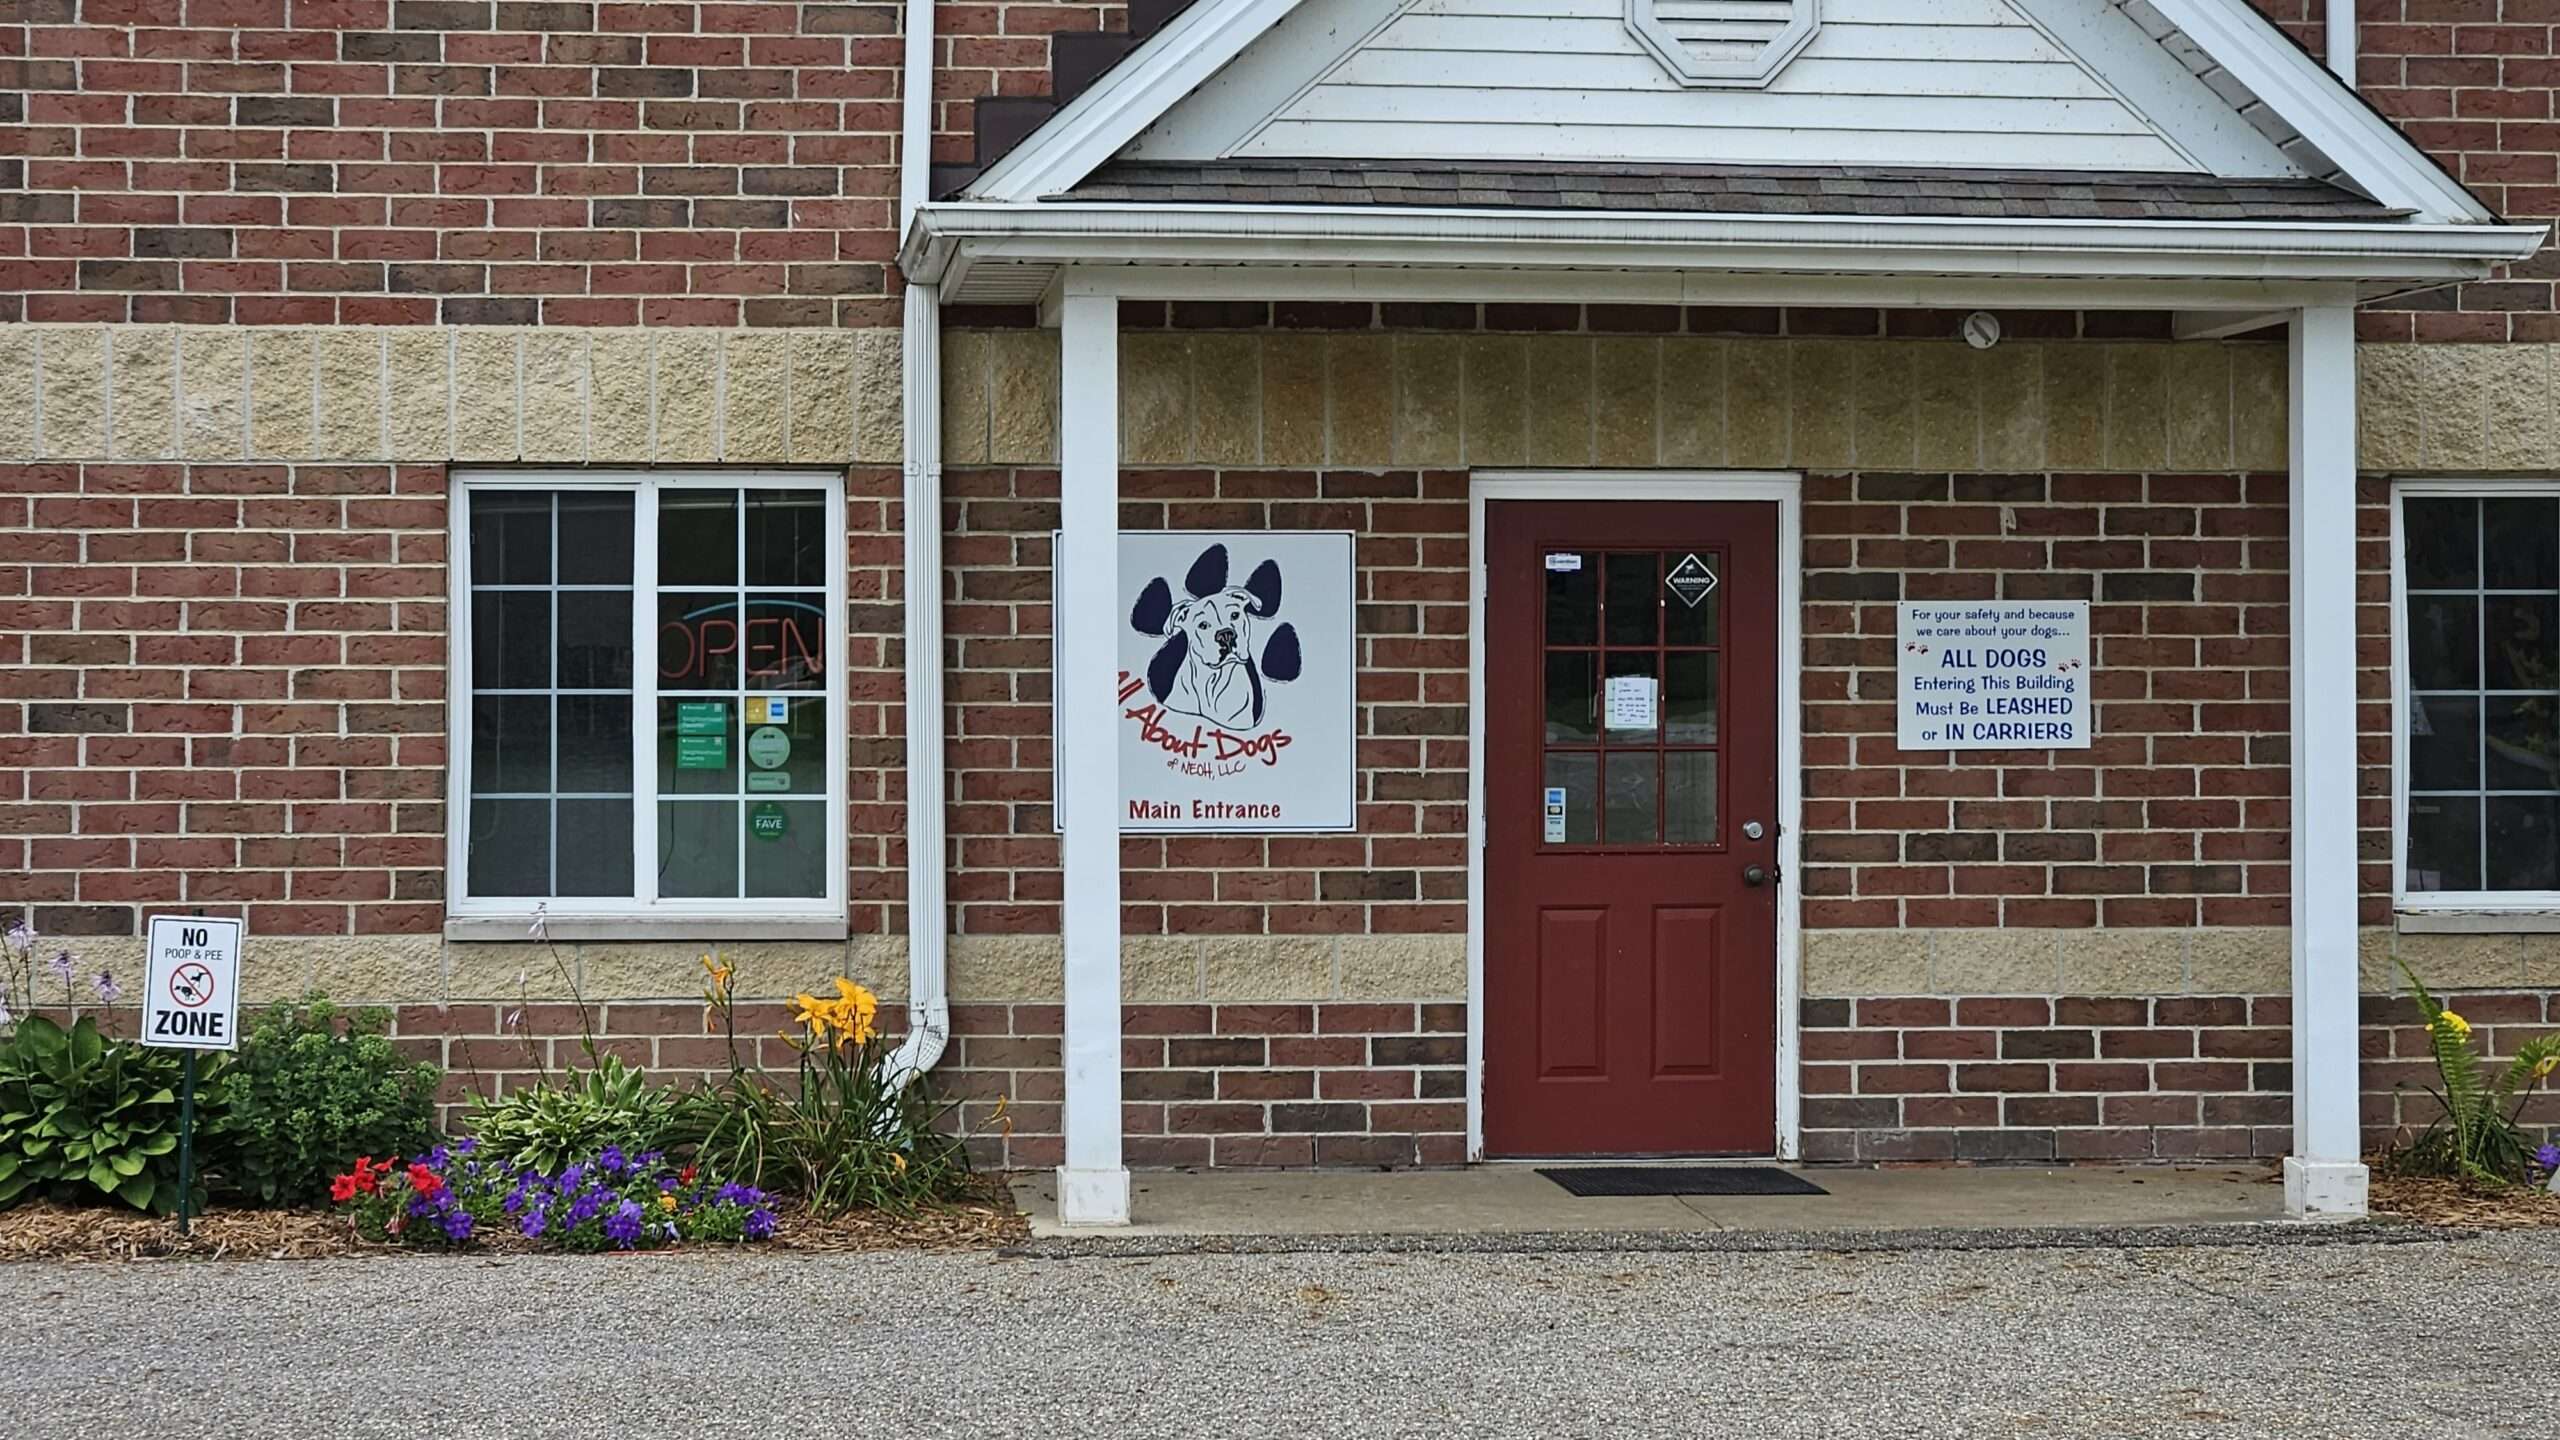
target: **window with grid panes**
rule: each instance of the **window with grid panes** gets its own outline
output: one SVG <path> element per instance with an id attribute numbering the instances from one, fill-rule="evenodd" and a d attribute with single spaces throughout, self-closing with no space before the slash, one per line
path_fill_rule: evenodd
<path id="1" fill-rule="evenodd" d="M 2471 493 L 2412 492 L 2401 496 L 2401 641 L 2404 660 L 2403 894 L 2422 900 L 2560 891 L 2560 494 L 2547 489 Z"/>
<path id="2" fill-rule="evenodd" d="M 1725 568 L 1718 551 L 1548 550 L 1542 628 L 1544 679 L 1544 788 L 1563 795 L 1561 835 L 1550 829 L 1547 844 L 1612 847 L 1720 846 L 1720 709 L 1723 607 L 1712 585 Z M 1614 713 L 1609 701 L 1613 683 L 1622 699 Z M 1688 583 L 1691 574 L 1706 577 L 1707 589 Z M 1676 571 L 1683 583 L 1665 584 Z"/>
<path id="3" fill-rule="evenodd" d="M 669 472 L 622 475 L 519 473 L 464 477 L 458 491 L 461 662 L 456 753 L 460 883 L 452 907 L 460 915 L 525 911 L 539 901 L 549 914 L 807 916 L 839 911 L 844 847 L 837 655 L 842 607 L 841 497 L 830 475 Z"/>

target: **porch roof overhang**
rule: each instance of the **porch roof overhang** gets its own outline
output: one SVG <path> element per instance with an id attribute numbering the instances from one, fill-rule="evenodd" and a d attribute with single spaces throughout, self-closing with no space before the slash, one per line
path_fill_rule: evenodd
<path id="1" fill-rule="evenodd" d="M 2530 259 L 2548 234 L 2547 225 L 2429 223 L 2415 220 L 2168 220 L 2107 218 L 1788 215 L 1617 210 L 959 200 L 921 206 L 899 259 L 911 281 L 939 286 L 942 304 L 1015 305 L 1052 301 L 1067 271 L 1129 298 L 1532 299 L 1665 304 L 1741 303 L 2213 310 L 2361 301 L 2488 277 L 2495 265 Z"/>

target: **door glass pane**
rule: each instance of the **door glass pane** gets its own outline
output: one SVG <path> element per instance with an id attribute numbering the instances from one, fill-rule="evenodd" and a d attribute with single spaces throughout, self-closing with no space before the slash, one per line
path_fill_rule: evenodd
<path id="1" fill-rule="evenodd" d="M 662 491 L 659 502 L 659 581 L 661 585 L 737 585 L 738 581 L 737 491 L 670 489 Z"/>
<path id="2" fill-rule="evenodd" d="M 2560 596 L 2546 595 L 2491 595 L 2483 601 L 2485 688 L 2492 690 L 2539 690 L 2560 688 Z"/>
<path id="3" fill-rule="evenodd" d="M 550 893 L 550 802 L 546 799 L 476 799 L 470 802 L 470 831 L 467 847 L 467 881 L 471 894 L 482 896 L 543 896 Z"/>
<path id="4" fill-rule="evenodd" d="M 1712 751 L 1674 751 L 1665 756 L 1665 841 L 1677 845 L 1707 845 L 1719 841 L 1718 753 Z"/>
<path id="5" fill-rule="evenodd" d="M 2495 696 L 2486 700 L 2486 789 L 2560 791 L 2560 723 L 2560 697 L 2545 695 Z M 2417 763 L 2421 740 L 2414 733 L 2411 738 L 2413 788 L 2469 788 L 2476 781 L 2447 781 L 2435 786 L 2420 778 L 2425 773 Z M 2442 701 L 2430 696 L 2426 702 L 2431 711 Z"/>
<path id="6" fill-rule="evenodd" d="M 1720 656 L 1718 652 L 1674 653 L 1667 657 L 1664 711 L 1669 743 L 1712 744 L 1718 740 L 1719 722 L 1718 691 Z"/>
<path id="7" fill-rule="evenodd" d="M 746 557 L 746 583 L 751 586 L 798 587 L 818 588 L 824 585 L 826 538 L 824 531 L 825 506 L 823 493 L 809 489 L 745 491 Z"/>
<path id="8" fill-rule="evenodd" d="M 1651 743 L 1660 735 L 1661 697 L 1658 654 L 1650 652 L 1609 652 L 1605 662 L 1606 673 L 1602 701 L 1606 740 L 1612 745 Z M 1617 724 L 1623 720 L 1644 720 L 1643 724 Z"/>
<path id="9" fill-rule="evenodd" d="M 799 801 L 751 801 L 746 808 L 744 849 L 745 894 L 752 897 L 809 898 L 825 894 L 826 841 L 825 804 Z"/>
<path id="10" fill-rule="evenodd" d="M 559 801 L 556 807 L 558 878 L 557 894 L 565 896 L 630 897 L 635 893 L 633 867 L 632 805 L 628 799 Z"/>
<path id="11" fill-rule="evenodd" d="M 1549 645 L 1590 645 L 1598 642 L 1598 556 L 1590 552 L 1563 550 L 1547 552 L 1543 561 L 1546 587 L 1545 612 L 1545 643 Z"/>
<path id="12" fill-rule="evenodd" d="M 753 690 L 812 690 L 824 687 L 825 607 L 820 597 L 760 594 L 747 597 L 742 635 L 739 642 L 746 688 Z"/>
<path id="13" fill-rule="evenodd" d="M 472 704 L 471 790 L 475 794 L 547 794 L 553 787 L 550 697 L 538 695 L 475 695 Z"/>
<path id="14" fill-rule="evenodd" d="M 1545 758 L 1544 786 L 1550 791 L 1561 790 L 1564 809 L 1561 842 L 1550 838 L 1548 843 L 1589 844 L 1596 840 L 1598 817 L 1598 754 L 1590 752 L 1576 753 L 1549 753 Z M 1543 833 L 1551 838 L 1555 832 L 1552 824 Z"/>
<path id="15" fill-rule="evenodd" d="M 1599 720 L 1596 678 L 1597 652 L 1569 651 L 1548 653 L 1545 664 L 1546 739 L 1551 742 L 1591 743 L 1597 740 Z"/>
<path id="16" fill-rule="evenodd" d="M 738 687 L 740 634 L 738 599 L 734 592 L 663 592 L 657 598 L 659 684 L 665 690 L 734 690 Z"/>
<path id="17" fill-rule="evenodd" d="M 472 688 L 479 690 L 548 688 L 552 683 L 551 594 L 540 591 L 475 591 L 472 597 Z"/>
<path id="18" fill-rule="evenodd" d="M 658 707 L 657 783 L 661 793 L 737 795 L 740 791 L 736 705 L 730 700 L 661 698 Z"/>
<path id="19" fill-rule="evenodd" d="M 1660 606 L 1658 557 L 1652 553 L 1615 553 L 1607 556 L 1605 590 L 1606 640 L 1609 645 L 1651 646 L 1658 643 Z"/>
<path id="20" fill-rule="evenodd" d="M 557 683 L 561 688 L 627 690 L 632 686 L 631 596 L 628 591 L 571 591 L 558 593 L 558 660 Z"/>
<path id="21" fill-rule="evenodd" d="M 2560 817 L 2560 796 L 2546 794 L 2527 796 L 2492 795 L 2485 798 L 2486 888 L 2493 890 L 2548 890 L 2560 888 L 2560 831 L 2554 828 Z"/>
<path id="22" fill-rule="evenodd" d="M 559 564 L 561 584 L 630 586 L 633 582 L 634 496 L 628 492 L 567 492 L 559 493 Z"/>
<path id="23" fill-rule="evenodd" d="M 2468 498 L 2409 498 L 2404 513 L 2407 583 L 2411 590 L 2474 588 L 2478 582 L 2478 501 Z"/>
<path id="24" fill-rule="evenodd" d="M 737 898 L 741 810 L 735 800 L 713 801 L 662 801 L 659 806 L 659 891 L 663 896 L 687 898 Z"/>
<path id="25" fill-rule="evenodd" d="M 2468 595 L 2412 595 L 2408 601 L 2410 633 L 2408 646 L 2413 684 L 2420 689 L 2477 689 L 2479 670 L 2479 599 Z"/>
<path id="26" fill-rule="evenodd" d="M 1652 844 L 1661 839 L 1657 818 L 1659 795 L 1658 754 L 1648 751 L 1619 751 L 1606 756 L 1604 842 L 1611 844 Z"/>
<path id="27" fill-rule="evenodd" d="M 1665 644 L 1676 646 L 1710 645 L 1717 643 L 1724 567 L 1721 557 L 1713 551 L 1669 551 L 1662 557 L 1665 586 L 1662 605 Z M 1692 607 L 1687 598 L 1696 593 L 1701 573 L 1713 581 Z"/>
<path id="28" fill-rule="evenodd" d="M 2439 891 L 2472 891 L 2480 889 L 2480 802 L 2474 797 L 2412 796 L 2409 801 L 2408 889 L 2414 892 Z"/>
<path id="29" fill-rule="evenodd" d="M 547 584 L 551 577 L 551 493 L 491 489 L 475 492 L 470 499 L 470 579 L 473 586 Z"/>
<path id="30" fill-rule="evenodd" d="M 2551 498 L 2504 498 L 2481 501 L 2483 588 L 2550 590 L 2560 585 L 2560 502 Z"/>

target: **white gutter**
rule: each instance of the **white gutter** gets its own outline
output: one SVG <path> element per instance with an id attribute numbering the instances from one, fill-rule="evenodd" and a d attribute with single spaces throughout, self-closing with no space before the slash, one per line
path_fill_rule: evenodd
<path id="1" fill-rule="evenodd" d="M 2327 0 L 2325 55 L 2327 67 L 2352 89 L 2357 85 L 2358 33 L 2355 0 Z"/>
<path id="2" fill-rule="evenodd" d="M 937 287 L 909 275 L 904 300 L 902 364 L 903 401 L 905 612 L 904 618 L 907 810 L 906 846 L 909 1009 L 909 1032 L 883 1067 L 892 1085 L 901 1086 L 935 1066 L 947 1046 L 950 1028 L 945 850 L 945 752 L 943 719 L 939 302 Z M 929 194 L 935 37 L 933 0 L 908 0 L 900 186 L 902 230 L 911 235 Z"/>
<path id="3" fill-rule="evenodd" d="M 2199 222 L 1929 217 L 1823 217 L 1626 212 L 1558 213 L 1424 208 L 955 202 L 928 206 L 908 236 L 900 264 L 913 279 L 937 282 L 963 249 L 971 264 L 1481 266 L 1639 271 L 1708 270 L 1723 273 L 1919 274 L 2327 281 L 2471 279 L 2490 263 L 2522 261 L 2538 251 L 2549 226 L 2411 222 Z"/>

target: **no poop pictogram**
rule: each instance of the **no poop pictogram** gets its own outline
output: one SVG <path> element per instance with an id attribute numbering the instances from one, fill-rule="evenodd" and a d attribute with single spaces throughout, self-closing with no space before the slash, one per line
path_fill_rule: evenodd
<path id="1" fill-rule="evenodd" d="M 190 1008 L 201 1007 L 213 997 L 215 989 L 215 979 L 210 968 L 201 962 L 187 962 L 175 967 L 168 981 L 168 988 L 171 998 L 179 1004 Z"/>

